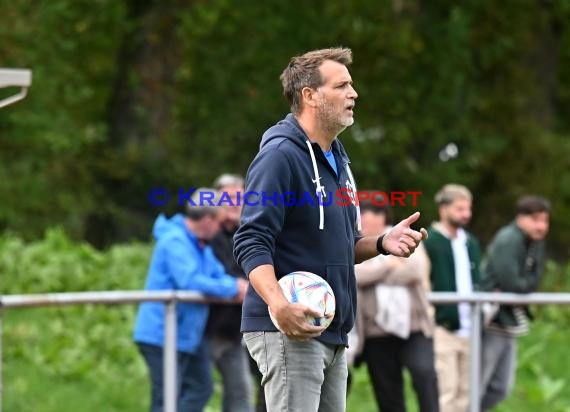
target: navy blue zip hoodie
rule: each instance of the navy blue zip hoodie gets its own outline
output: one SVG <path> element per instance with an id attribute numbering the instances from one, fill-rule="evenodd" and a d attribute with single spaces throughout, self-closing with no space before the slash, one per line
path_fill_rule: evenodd
<path id="1" fill-rule="evenodd" d="M 311 143 L 293 115 L 289 114 L 286 118 L 267 130 L 262 138 L 259 152 L 251 164 L 246 177 L 246 193 L 251 193 L 243 207 L 240 227 L 234 237 L 234 256 L 247 275 L 255 268 L 264 264 L 273 264 L 278 279 L 294 271 L 308 271 L 320 275 L 331 285 L 337 300 L 334 321 L 318 339 L 326 343 L 347 345 L 347 333 L 353 328 L 356 310 L 356 285 L 354 271 L 355 257 L 354 246 L 359 237 L 356 230 L 358 210 L 349 199 L 346 189 L 356 190 L 348 164 L 349 160 L 341 143 L 335 138 L 332 147 L 338 170 L 338 177 L 317 143 Z M 258 331 L 277 331 L 268 314 L 268 306 L 251 286 L 243 302 L 241 332 Z M 325 194 L 319 207 L 317 191 Z M 338 189 L 344 189 L 343 196 L 337 196 Z"/>

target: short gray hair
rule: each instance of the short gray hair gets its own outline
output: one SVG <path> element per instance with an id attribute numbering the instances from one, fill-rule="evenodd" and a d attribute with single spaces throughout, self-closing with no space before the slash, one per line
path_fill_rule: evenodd
<path id="1" fill-rule="evenodd" d="M 190 198 L 191 202 L 186 200 L 185 207 L 185 215 L 191 220 L 197 221 L 206 216 L 216 216 L 220 209 L 218 205 L 221 197 L 221 193 L 213 188 L 203 188 L 195 189 Z"/>
<path id="2" fill-rule="evenodd" d="M 214 183 L 214 187 L 216 190 L 220 190 L 225 187 L 230 186 L 244 186 L 244 179 L 241 175 L 225 173 L 217 177 Z"/>

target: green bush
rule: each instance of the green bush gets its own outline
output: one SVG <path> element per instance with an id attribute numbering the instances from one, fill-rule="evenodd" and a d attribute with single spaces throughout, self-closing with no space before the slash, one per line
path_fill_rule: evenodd
<path id="1" fill-rule="evenodd" d="M 131 335 L 136 310 L 134 305 L 119 305 L 108 307 L 97 305 L 9 310 L 4 313 L 5 402 L 5 411 L 31 410 L 40 411 L 87 410 L 124 411 L 145 409 L 147 398 L 146 371 L 132 342 Z M 144 244 L 133 244 L 126 246 L 115 246 L 104 252 L 98 251 L 86 244 L 73 244 L 60 228 L 47 231 L 45 239 L 27 244 L 16 236 L 6 235 L 0 237 L 0 270 L 3 279 L 2 294 L 142 289 L 152 246 Z M 80 398 L 88 391 L 87 402 L 94 404 L 91 409 L 80 405 Z"/>
<path id="2" fill-rule="evenodd" d="M 132 342 L 131 336 L 136 310 L 135 305 L 87 306 L 19 309 L 3 311 L 4 411 L 73 412 L 138 412 L 146 410 L 148 402 L 148 383 L 145 367 Z M 86 244 L 72 242 L 61 229 L 54 229 L 47 232 L 43 240 L 26 243 L 16 236 L 8 234 L 0 236 L 0 270 L 2 283 L 1 294 L 20 294 L 53 292 L 142 289 L 151 251 L 151 244 L 117 245 L 105 251 L 99 251 Z M 513 410 L 523 411 L 549 410 L 557 412 L 570 412 L 570 396 L 566 390 L 570 360 L 566 355 L 567 331 L 570 326 L 569 309 L 556 306 L 542 306 L 535 309 L 537 317 L 529 336 L 520 339 L 518 375 L 514 393 L 498 410 L 507 412 Z M 366 371 L 363 367 L 355 371 L 353 389 L 348 400 L 348 410 L 363 412 L 376 410 Z M 549 263 L 543 284 L 544 291 L 563 291 L 569 288 L 570 266 Z M 411 411 L 416 410 L 412 391 L 408 381 L 407 394 Z M 207 411 L 219 410 L 220 399 L 216 394 Z M 220 384 L 217 378 L 215 391 L 220 392 Z"/>

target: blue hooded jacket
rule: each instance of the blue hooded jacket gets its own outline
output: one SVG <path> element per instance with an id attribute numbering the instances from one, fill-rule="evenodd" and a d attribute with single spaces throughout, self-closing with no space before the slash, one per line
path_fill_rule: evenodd
<path id="1" fill-rule="evenodd" d="M 311 142 L 291 113 L 286 118 L 267 130 L 262 138 L 259 152 L 251 164 L 246 177 L 246 192 L 256 192 L 257 196 L 249 196 L 243 207 L 240 226 L 234 237 L 234 256 L 247 275 L 258 266 L 265 264 L 273 265 L 278 279 L 294 271 L 309 271 L 323 277 L 333 289 L 336 300 L 335 316 L 332 323 L 318 339 L 326 343 L 347 345 L 347 333 L 353 328 L 356 309 L 356 285 L 354 272 L 355 256 L 354 245 L 359 238 L 355 228 L 359 211 L 347 194 L 346 190 L 356 191 L 356 187 L 348 166 L 349 160 L 343 147 L 337 138 L 333 141 L 332 148 L 338 171 L 338 176 L 327 160 L 319 145 Z M 251 286 L 243 302 L 242 332 L 257 331 L 277 331 L 268 314 L 268 306 Z M 338 195 L 338 190 L 344 190 L 342 197 Z M 323 196 L 319 203 L 317 192 Z"/>
<path id="2" fill-rule="evenodd" d="M 161 214 L 155 222 L 153 232 L 156 242 L 147 276 L 145 290 L 189 290 L 223 298 L 230 298 L 238 294 L 236 278 L 226 274 L 222 265 L 215 257 L 210 246 L 201 247 L 197 238 L 185 225 L 183 214 L 178 214 L 169 219 Z M 177 350 L 191 353 L 196 350 L 202 339 L 208 315 L 208 304 L 177 303 Z M 164 325 L 165 305 L 161 302 L 144 302 L 139 307 L 134 330 L 134 341 L 159 346 L 164 346 Z"/>

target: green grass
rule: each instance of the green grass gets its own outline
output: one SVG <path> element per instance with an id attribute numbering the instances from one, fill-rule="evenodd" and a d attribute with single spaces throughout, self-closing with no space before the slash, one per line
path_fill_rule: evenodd
<path id="1" fill-rule="evenodd" d="M 496 412 L 540 412 L 544 411 L 553 412 L 570 412 L 570 360 L 567 349 L 570 342 L 566 323 L 561 324 L 559 320 L 561 314 L 569 314 L 568 309 L 552 308 L 546 310 L 551 313 L 555 312 L 557 320 L 547 319 L 538 320 L 532 325 L 531 332 L 528 336 L 519 338 L 517 378 L 514 390 L 510 397 L 502 404 L 496 408 Z M 361 412 L 376 412 L 377 410 L 371 387 L 365 366 L 353 370 L 355 383 L 349 396 L 347 410 Z M 406 375 L 406 393 L 409 412 L 414 412 L 418 410 L 409 376 Z"/>
<path id="2" fill-rule="evenodd" d="M 148 390 L 144 364 L 130 341 L 130 335 L 116 336 L 115 342 L 104 342 L 113 339 L 113 331 L 100 324 L 91 325 L 92 336 L 88 336 L 73 330 L 77 325 L 74 319 L 79 319 L 89 324 L 94 310 L 108 312 L 108 317 L 120 317 L 123 310 L 130 307 L 122 308 L 98 308 L 30 309 L 14 311 L 4 314 L 5 337 L 4 342 L 4 412 L 31 411 L 43 412 L 54 411 L 70 412 L 75 411 L 142 411 L 147 409 L 147 394 Z M 95 353 L 88 345 L 92 345 L 94 336 L 100 346 Z M 68 319 L 62 323 L 54 323 L 54 319 Z M 126 322 L 124 332 L 128 332 L 129 326 Z"/>
<path id="3" fill-rule="evenodd" d="M 534 323 L 530 335 L 519 339 L 517 374 L 516 384 L 512 394 L 503 404 L 496 408 L 497 412 L 527 411 L 570 412 L 570 358 L 567 351 L 569 342 L 568 326 L 557 323 L 543 321 Z"/>
<path id="4" fill-rule="evenodd" d="M 11 310 L 3 313 L 3 412 L 145 412 L 148 408 L 149 385 L 144 364 L 131 339 L 136 309 L 134 305 L 101 306 L 89 305 L 57 308 L 40 308 Z M 148 244 L 118 245 L 104 252 L 95 250 L 88 245 L 74 243 L 59 229 L 48 231 L 44 239 L 27 244 L 19 238 L 11 235 L 0 235 L 0 293 L 38 293 L 95 290 L 127 290 L 142 289 L 152 246 Z M 553 306 L 537 307 L 537 321 L 533 324 L 530 335 L 519 340 L 519 363 L 517 383 L 512 396 L 498 408 L 498 412 L 570 412 L 570 358 L 567 354 L 570 309 Z M 377 411 L 365 368 L 354 370 L 354 384 L 348 399 L 348 412 L 370 412 Z M 558 265 L 550 262 L 543 283 L 544 291 L 570 291 L 570 265 Z M 216 374 L 216 392 L 206 412 L 220 411 L 220 383 Z M 410 412 L 417 411 L 408 377 L 406 390 Z"/>
<path id="5" fill-rule="evenodd" d="M 133 411 L 142 411 L 146 409 L 146 401 L 141 390 L 147 383 L 138 377 L 124 377 L 120 379 L 113 378 L 108 381 L 96 382 L 89 379 L 71 379 L 60 376 L 54 376 L 43 369 L 21 360 L 7 362 L 5 374 L 5 385 L 4 408 L 5 412 L 16 411 L 60 411 L 64 412 L 81 411 L 106 411 L 110 412 Z M 116 371 L 117 377 L 121 371 Z"/>
<path id="6" fill-rule="evenodd" d="M 367 374 L 366 366 L 362 366 L 358 368 L 352 369 L 353 377 L 353 384 L 350 390 L 347 401 L 347 411 L 364 412 L 374 412 L 378 411 L 374 397 L 373 390 Z M 417 404 L 412 389 L 409 375 L 406 372 L 404 376 L 406 385 L 405 390 L 407 401 L 408 412 L 417 412 L 418 410 Z"/>
<path id="7" fill-rule="evenodd" d="M 116 345 L 102 345 L 96 359 L 84 359 L 78 362 L 82 357 L 81 350 L 75 350 L 74 345 L 81 349 L 84 341 L 81 337 L 62 339 L 61 331 L 45 330 L 45 325 L 52 324 L 55 316 L 61 316 L 62 310 L 88 321 L 93 310 L 88 308 L 67 308 L 63 309 L 30 309 L 4 314 L 4 327 L 11 333 L 4 339 L 4 412 L 32 411 L 43 412 L 101 412 L 138 412 L 148 410 L 148 385 L 144 364 L 135 349 L 130 343 L 131 322 L 125 324 L 123 331 L 127 335 L 113 337 L 127 346 L 118 351 Z M 570 359 L 567 355 L 568 338 L 566 329 L 547 320 L 534 323 L 530 336 L 519 339 L 519 363 L 516 387 L 511 397 L 496 410 L 502 412 L 547 411 L 560 412 L 570 412 Z M 348 399 L 348 411 L 372 412 L 377 410 L 365 367 L 354 369 L 354 383 Z M 211 412 L 219 410 L 219 394 L 221 386 L 216 375 L 216 393 L 206 411 Z M 407 377 L 407 392 L 409 412 L 417 411 L 413 393 Z M 121 308 L 101 308 L 96 309 L 114 313 L 108 317 L 121 316 Z M 64 336 L 74 337 L 74 332 L 69 330 Z M 105 339 L 110 335 L 98 331 Z M 92 357 L 91 352 L 85 352 L 87 357 Z M 134 312 L 132 307 L 126 311 Z"/>

